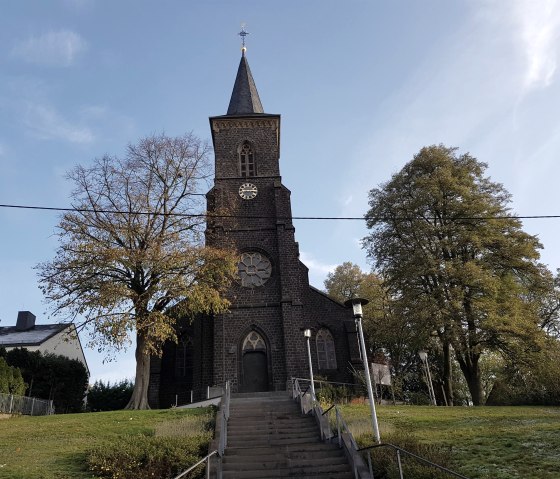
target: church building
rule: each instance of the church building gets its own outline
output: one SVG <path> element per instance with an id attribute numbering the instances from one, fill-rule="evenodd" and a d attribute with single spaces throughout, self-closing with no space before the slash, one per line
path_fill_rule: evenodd
<path id="1" fill-rule="evenodd" d="M 352 311 L 309 284 L 307 267 L 299 260 L 299 249 L 292 220 L 290 192 L 282 183 L 280 172 L 280 115 L 265 113 L 243 49 L 242 55 L 226 115 L 210 117 L 210 125 L 215 156 L 215 172 L 214 185 L 207 195 L 207 210 L 216 215 L 207 222 L 206 241 L 209 246 L 234 247 L 239 253 L 238 280 L 231 286 L 228 295 L 231 305 L 227 313 L 197 319 L 192 323 L 185 321 L 178 324 L 179 342 L 166 344 L 161 358 L 152 357 L 149 397 L 151 408 L 190 403 L 192 390 L 195 400 L 205 397 L 208 386 L 221 386 L 229 379 L 233 392 L 285 390 L 292 377 L 309 378 L 307 347 L 303 331 L 309 327 L 313 333 L 310 342 L 314 373 L 336 382 L 353 382 L 352 365 L 361 362 Z"/>

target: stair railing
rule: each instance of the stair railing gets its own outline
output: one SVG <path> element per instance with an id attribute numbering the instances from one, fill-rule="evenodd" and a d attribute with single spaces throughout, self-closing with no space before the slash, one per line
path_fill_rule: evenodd
<path id="1" fill-rule="evenodd" d="M 399 474 L 399 478 L 404 479 L 401 457 L 404 455 L 409 456 L 421 463 L 425 464 L 454 477 L 462 479 L 469 479 L 469 478 L 428 460 L 424 458 L 390 443 L 383 443 L 381 444 L 377 444 L 358 449 L 358 452 L 367 451 L 368 455 L 368 463 L 370 471 L 373 477 L 371 454 L 371 449 L 385 447 L 391 448 L 395 451 Z"/>
<path id="2" fill-rule="evenodd" d="M 292 378 L 292 398 L 299 402 L 302 414 L 306 414 L 312 412 L 318 424 L 323 442 L 332 441 L 334 435 L 331 428 L 328 414 L 334 408 L 336 412 L 337 421 L 338 443 L 339 447 L 343 448 L 346 456 L 353 470 L 355 479 L 373 479 L 362 457 L 358 452 L 358 447 L 348 427 L 342 418 L 337 406 L 332 406 L 324 412 L 319 402 L 312 398 L 312 403 L 311 407 L 304 407 L 304 402 L 310 395 L 302 391 L 299 382 L 299 378 Z"/>
<path id="3" fill-rule="evenodd" d="M 227 444 L 228 421 L 230 414 L 231 387 L 229 381 L 226 381 L 221 401 L 218 420 L 218 426 L 217 430 L 218 434 L 218 448 L 214 450 L 202 459 L 188 469 L 173 478 L 174 479 L 180 479 L 184 477 L 190 472 L 194 470 L 199 465 L 206 462 L 206 478 L 210 479 L 211 466 L 214 462 L 216 470 L 216 479 L 222 479 L 222 460 Z M 210 460 L 215 456 L 216 456 L 216 460 Z"/>
<path id="4" fill-rule="evenodd" d="M 376 444 L 362 448 L 358 448 L 357 444 L 338 406 L 334 404 L 323 412 L 320 404 L 316 400 L 313 407 L 304 411 L 303 400 L 309 387 L 303 393 L 299 381 L 309 382 L 309 379 L 296 378 L 292 378 L 292 397 L 300 402 L 302 413 L 306 414 L 311 410 L 317 419 L 318 415 L 326 419 L 318 422 L 321 432 L 321 439 L 327 441 L 331 441 L 336 437 L 339 447 L 343 448 L 354 470 L 355 479 L 366 478 L 374 479 L 371 454 L 371 450 L 375 448 L 385 447 L 392 448 L 395 452 L 396 460 L 399 472 L 399 478 L 404 479 L 401 456 L 409 456 L 419 462 L 423 463 L 449 475 L 461 479 L 470 479 L 462 475 L 397 446 L 389 443 Z M 367 451 L 368 467 L 366 468 L 360 453 Z M 330 413 L 334 410 L 335 416 L 335 420 L 331 423 L 330 418 Z M 336 425 L 336 435 L 332 433 L 331 425 Z"/>
<path id="5" fill-rule="evenodd" d="M 225 385 L 225 389 L 221 404 L 220 411 L 220 420 L 219 441 L 219 445 L 218 450 L 220 457 L 223 457 L 224 452 L 227 445 L 227 440 L 228 424 L 230 409 L 230 402 L 231 394 L 230 383 L 228 380 Z"/>
<path id="6" fill-rule="evenodd" d="M 211 478 L 210 477 L 210 466 L 211 462 L 210 459 L 215 455 L 219 454 L 218 450 L 214 450 L 202 459 L 188 469 L 184 471 L 177 476 L 174 477 L 174 479 L 180 479 L 184 477 L 189 473 L 205 462 L 207 463 L 206 468 L 206 475 L 207 479 Z M 218 477 L 221 478 L 221 468 L 218 468 Z"/>

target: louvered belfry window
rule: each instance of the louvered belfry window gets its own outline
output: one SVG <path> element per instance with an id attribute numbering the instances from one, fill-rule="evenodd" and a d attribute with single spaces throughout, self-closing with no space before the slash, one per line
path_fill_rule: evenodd
<path id="1" fill-rule="evenodd" d="M 242 177 L 252 177 L 256 175 L 256 171 L 255 164 L 254 154 L 253 150 L 248 142 L 244 142 L 240 149 L 239 153 L 240 165 L 240 172 Z"/>
<path id="2" fill-rule="evenodd" d="M 316 342 L 318 361 L 318 367 L 320 370 L 325 369 L 337 369 L 335 346 L 333 337 L 329 330 L 323 328 L 318 331 L 316 338 Z"/>

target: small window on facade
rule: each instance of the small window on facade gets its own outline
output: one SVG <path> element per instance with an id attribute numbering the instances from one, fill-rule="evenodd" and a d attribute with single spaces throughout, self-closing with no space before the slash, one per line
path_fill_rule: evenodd
<path id="1" fill-rule="evenodd" d="M 252 177 L 256 175 L 254 153 L 249 143 L 245 142 L 241 147 L 239 151 L 240 165 L 240 173 L 242 177 Z"/>
<path id="2" fill-rule="evenodd" d="M 316 342 L 318 361 L 318 369 L 337 369 L 335 347 L 334 340 L 331 333 L 326 329 L 320 329 L 317 334 L 316 338 Z"/>

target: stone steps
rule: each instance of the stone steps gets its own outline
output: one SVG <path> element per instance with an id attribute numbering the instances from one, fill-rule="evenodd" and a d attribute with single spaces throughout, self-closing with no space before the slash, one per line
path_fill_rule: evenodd
<path id="1" fill-rule="evenodd" d="M 228 424 L 228 442 L 222 462 L 223 478 L 249 479 L 289 477 L 296 478 L 317 478 L 350 479 L 354 477 L 343 451 L 335 444 L 325 443 L 321 441 L 318 427 L 313 417 L 302 415 L 299 407 L 285 392 L 275 393 L 249 393 L 232 395 L 230 406 L 230 418 Z"/>

